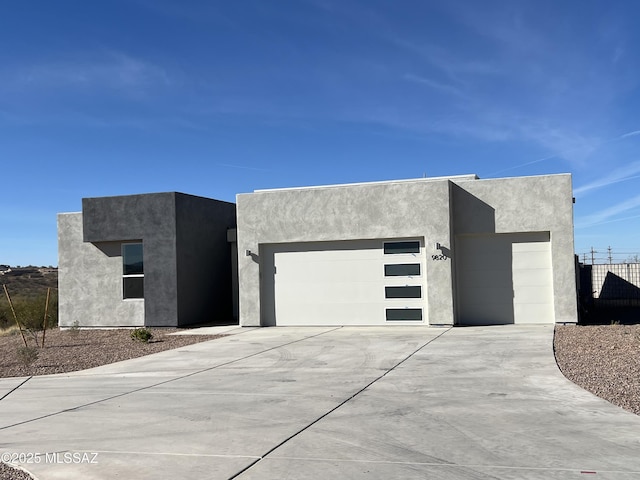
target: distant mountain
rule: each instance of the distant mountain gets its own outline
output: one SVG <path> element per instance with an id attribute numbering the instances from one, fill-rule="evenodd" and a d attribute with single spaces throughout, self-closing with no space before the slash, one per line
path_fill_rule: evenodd
<path id="1" fill-rule="evenodd" d="M 58 278 L 58 269 L 54 267 L 36 267 L 32 266 L 24 267 L 12 267 L 4 265 L 0 265 L 0 285 L 6 285 L 9 292 L 12 298 L 41 296 L 46 293 L 47 288 L 55 289 L 57 294 Z M 0 302 L 6 301 L 4 290 L 0 288 Z"/>

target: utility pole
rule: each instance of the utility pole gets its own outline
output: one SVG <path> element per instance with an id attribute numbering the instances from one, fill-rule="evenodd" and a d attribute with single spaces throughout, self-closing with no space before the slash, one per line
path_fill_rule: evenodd
<path id="1" fill-rule="evenodd" d="M 608 253 L 608 257 L 609 263 L 611 266 L 612 262 L 612 250 L 610 246 L 609 245 L 607 249 Z"/>
<path id="2" fill-rule="evenodd" d="M 595 261 L 594 263 L 594 257 L 595 253 L 597 253 L 597 251 L 595 251 L 593 247 L 591 247 L 591 265 L 594 265 Z"/>
<path id="3" fill-rule="evenodd" d="M 586 264 L 587 258 L 587 254 L 585 253 L 583 253 L 583 264 L 587 265 Z"/>

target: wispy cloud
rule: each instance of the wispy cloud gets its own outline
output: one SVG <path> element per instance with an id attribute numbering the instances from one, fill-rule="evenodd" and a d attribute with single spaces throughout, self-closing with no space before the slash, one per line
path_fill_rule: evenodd
<path id="1" fill-rule="evenodd" d="M 622 45 L 618 45 L 614 50 L 612 57 L 612 64 L 616 64 L 622 59 L 625 54 L 625 49 Z"/>
<path id="2" fill-rule="evenodd" d="M 525 20 L 526 15 L 521 2 L 513 2 L 506 4 L 498 4 L 493 8 L 487 5 L 474 2 L 464 2 L 450 1 L 445 4 L 445 9 L 450 11 L 455 18 L 480 35 L 496 42 L 508 49 L 513 49 L 521 51 L 540 52 L 545 50 L 549 41 L 541 32 L 530 27 Z"/>
<path id="3" fill-rule="evenodd" d="M 449 118 L 439 124 L 440 130 L 457 135 L 468 135 L 484 141 L 509 141 L 524 142 L 544 149 L 541 157 L 519 162 L 515 159 L 511 170 L 551 160 L 566 161 L 572 168 L 584 168 L 602 143 L 611 126 L 607 120 L 619 96 L 624 93 L 626 78 L 611 70 L 611 59 L 621 60 L 624 54 L 623 42 L 619 34 L 599 40 L 586 37 L 578 29 L 574 32 L 554 28 L 554 19 L 548 24 L 535 21 L 542 13 L 531 4 L 514 2 L 506 6 L 477 5 L 473 2 L 452 0 L 433 8 L 445 12 L 453 27 L 466 31 L 456 42 L 444 42 L 438 46 L 428 34 L 395 30 L 391 24 L 381 34 L 405 55 L 422 61 L 423 69 L 416 68 L 409 78 L 406 74 L 404 79 L 414 81 L 441 92 L 463 94 L 470 100 L 451 105 Z M 565 42 L 567 35 L 583 36 L 584 43 Z M 640 134 L 640 130 L 620 136 L 626 139 Z"/>
<path id="4" fill-rule="evenodd" d="M 210 132 L 214 130 L 205 119 L 185 113 L 175 112 L 175 114 L 165 115 L 151 114 L 153 115 L 133 114 L 122 115 L 99 112 L 89 113 L 72 109 L 62 109 L 54 112 L 12 112 L 0 110 L 0 126 L 16 126 L 25 127 L 53 125 L 69 128 L 98 129 L 114 129 L 147 131 L 188 130 L 202 132 Z"/>
<path id="5" fill-rule="evenodd" d="M 215 165 L 222 167 L 238 169 L 256 171 L 260 171 L 265 172 L 272 171 L 269 169 L 267 169 L 236 164 L 219 163 Z"/>
<path id="6" fill-rule="evenodd" d="M 405 52 L 417 56 L 428 63 L 432 67 L 442 73 L 459 86 L 469 85 L 473 83 L 473 77 L 498 75 L 504 72 L 494 64 L 487 60 L 485 61 L 474 58 L 464 58 L 458 54 L 429 42 L 419 43 L 414 40 L 410 40 L 400 35 L 391 35 L 386 36 L 386 40 Z"/>
<path id="7" fill-rule="evenodd" d="M 483 142 L 496 142 L 523 141 L 543 147 L 550 154 L 524 161 L 516 156 L 512 166 L 482 176 L 492 176 L 496 174 L 555 159 L 566 161 L 575 166 L 583 166 L 586 160 L 602 143 L 599 138 L 584 135 L 560 124 L 550 125 L 534 117 L 529 117 L 497 108 L 480 109 L 474 106 L 468 109 L 461 108 L 444 111 L 440 114 L 425 115 L 422 111 L 409 111 L 393 106 L 378 105 L 374 108 L 367 109 L 361 108 L 351 111 L 345 112 L 343 120 L 353 122 L 365 122 L 399 130 L 404 130 L 425 135 L 435 134 L 477 140 Z M 437 90 L 439 85 L 428 85 Z"/>
<path id="8" fill-rule="evenodd" d="M 431 79 L 421 76 L 413 74 L 405 74 L 403 77 L 405 80 L 423 85 L 435 90 L 445 93 L 457 96 L 464 96 L 463 92 L 458 88 L 452 85 L 441 83 Z"/>
<path id="9" fill-rule="evenodd" d="M 637 161 L 623 167 L 616 169 L 609 174 L 595 181 L 574 189 L 574 194 L 577 196 L 581 196 L 590 192 L 610 185 L 634 179 L 640 178 L 640 161 Z"/>
<path id="10" fill-rule="evenodd" d="M 575 165 L 582 165 L 587 157 L 599 147 L 600 143 L 598 139 L 586 137 L 571 131 L 564 130 L 559 128 L 541 127 L 539 123 L 533 120 L 523 120 L 512 123 L 517 126 L 512 134 L 511 138 L 527 139 L 534 142 L 555 153 L 532 160 L 516 164 L 509 167 L 488 173 L 484 176 L 490 177 L 532 165 L 553 160 L 566 160 Z"/>
<path id="11" fill-rule="evenodd" d="M 91 55 L 90 59 L 78 58 L 71 60 L 35 64 L 19 67 L 12 70 L 0 72 L 0 76 L 5 79 L 5 86 L 21 89 L 39 88 L 43 89 L 78 88 L 106 88 L 120 90 L 138 90 L 154 86 L 169 86 L 172 82 L 166 70 L 153 64 L 119 52 L 107 52 L 100 55 Z"/>
<path id="12" fill-rule="evenodd" d="M 594 152 L 607 145 L 628 138 L 640 135 L 640 130 L 626 133 L 609 139 L 601 140 L 596 137 L 589 137 L 566 131 L 545 128 L 541 129 L 536 126 L 530 130 L 526 128 L 526 122 L 516 122 L 522 126 L 522 136 L 529 136 L 545 147 L 557 153 L 519 164 L 487 174 L 486 176 L 492 176 L 538 163 L 550 160 L 563 158 L 571 161 L 575 165 L 579 165 Z M 640 166 L 640 162 L 633 162 L 596 181 L 575 189 L 574 192 L 577 196 L 595 189 L 632 179 L 640 178 Z"/>
<path id="13" fill-rule="evenodd" d="M 429 39 L 396 32 L 387 32 L 386 38 L 404 53 L 421 59 L 429 67 L 404 75 L 403 79 L 422 84 L 434 91 L 465 99 L 451 104 L 448 117 L 428 125 L 435 131 L 461 136 L 468 136 L 483 141 L 521 141 L 544 148 L 549 153 L 537 159 L 519 163 L 508 169 L 514 169 L 554 159 L 567 161 L 573 166 L 582 166 L 602 141 L 592 127 L 586 128 L 577 116 L 582 116 L 584 101 L 574 103 L 576 91 L 569 91 L 573 76 L 592 77 L 579 69 L 586 66 L 579 63 L 580 68 L 568 78 L 557 68 L 565 54 L 571 59 L 576 54 L 567 52 L 556 52 L 555 48 L 549 48 L 549 41 L 542 31 L 534 29 L 525 22 L 526 15 L 515 5 L 505 11 L 476 8 L 468 3 L 455 2 L 444 8 L 455 21 L 463 24 L 474 33 L 479 45 L 474 51 L 481 54 L 473 58 L 467 57 L 469 50 L 450 45 L 446 48 L 432 44 Z M 602 98 L 598 91 L 593 91 L 593 98 Z"/>
<path id="14" fill-rule="evenodd" d="M 620 214 L 636 208 L 640 206 L 640 194 L 624 201 L 602 210 L 593 214 L 581 218 L 576 221 L 576 228 L 584 228 L 614 221 L 614 218 Z"/>
<path id="15" fill-rule="evenodd" d="M 634 130 L 636 131 L 631 131 L 626 133 L 619 136 L 618 139 L 622 139 L 635 136 L 640 135 L 640 130 Z"/>
<path id="16" fill-rule="evenodd" d="M 133 0 L 138 4 L 151 11 L 155 12 L 172 19 L 178 18 L 187 20 L 196 23 L 207 23 L 215 25 L 230 26 L 237 26 L 238 22 L 232 20 L 229 16 L 222 13 L 223 8 L 214 2 L 193 2 L 189 3 L 177 2 L 170 0 Z"/>
<path id="17" fill-rule="evenodd" d="M 502 173 L 514 170 L 528 166 L 546 161 L 553 159 L 558 157 L 555 155 L 550 155 L 552 156 L 543 157 L 535 160 L 522 163 L 503 169 L 502 169 L 483 175 L 483 177 L 493 177 Z"/>
<path id="18" fill-rule="evenodd" d="M 546 156 L 538 161 L 554 158 L 562 158 L 568 161 L 574 165 L 583 165 L 588 156 L 595 151 L 602 142 L 600 138 L 590 135 L 581 134 L 559 122 L 555 125 L 550 125 L 545 122 L 541 122 L 534 119 L 527 122 L 520 123 L 518 129 L 522 138 L 531 140 L 554 153 L 550 156 Z"/>

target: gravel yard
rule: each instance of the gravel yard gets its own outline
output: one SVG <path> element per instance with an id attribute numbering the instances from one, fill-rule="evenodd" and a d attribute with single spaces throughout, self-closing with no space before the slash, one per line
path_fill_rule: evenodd
<path id="1" fill-rule="evenodd" d="M 32 480 L 33 478 L 32 476 L 22 470 L 12 467 L 4 463 L 0 462 L 0 480 Z"/>
<path id="2" fill-rule="evenodd" d="M 171 328 L 166 329 L 150 329 L 153 334 L 151 341 L 147 343 L 131 340 L 131 330 L 126 329 L 108 330 L 64 330 L 54 329 L 46 332 L 45 347 L 33 349 L 37 354 L 37 359 L 30 364 L 27 351 L 21 355 L 18 350 L 25 346 L 18 332 L 0 337 L 0 377 L 28 376 L 71 372 L 134 358 L 217 338 L 222 335 L 168 335 L 179 330 Z M 31 336 L 26 335 L 28 346 L 34 346 L 35 342 Z"/>
<path id="3" fill-rule="evenodd" d="M 593 325 L 591 326 L 556 326 L 554 344 L 556 360 L 560 369 L 566 377 L 578 385 L 600 397 L 635 414 L 640 415 L 640 325 Z"/>

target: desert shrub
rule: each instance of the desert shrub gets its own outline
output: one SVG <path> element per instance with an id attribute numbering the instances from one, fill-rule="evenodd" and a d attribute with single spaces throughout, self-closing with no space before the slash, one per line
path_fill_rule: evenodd
<path id="1" fill-rule="evenodd" d="M 80 331 L 80 325 L 78 320 L 77 320 L 73 322 L 71 326 L 67 328 L 67 330 L 72 337 L 77 337 Z"/>
<path id="2" fill-rule="evenodd" d="M 149 329 L 143 327 L 132 330 L 131 335 L 132 340 L 148 343 L 152 339 L 153 335 Z"/>
<path id="3" fill-rule="evenodd" d="M 0 305 L 0 330 L 6 329 L 15 324 L 11 313 L 8 306 Z"/>
<path id="4" fill-rule="evenodd" d="M 38 358 L 39 352 L 38 348 L 30 346 L 21 346 L 17 348 L 17 355 L 19 360 L 26 366 L 28 366 L 35 362 Z"/>
<path id="5" fill-rule="evenodd" d="M 39 331 L 43 329 L 46 298 L 46 294 L 35 297 L 20 297 L 12 300 L 13 306 L 18 320 L 23 328 L 34 331 Z M 47 314 L 47 328 L 51 328 L 57 326 L 58 320 L 58 307 L 57 296 L 52 291 Z M 0 328 L 6 328 L 15 324 L 15 321 L 9 305 L 5 298 L 4 302 L 0 307 Z"/>

